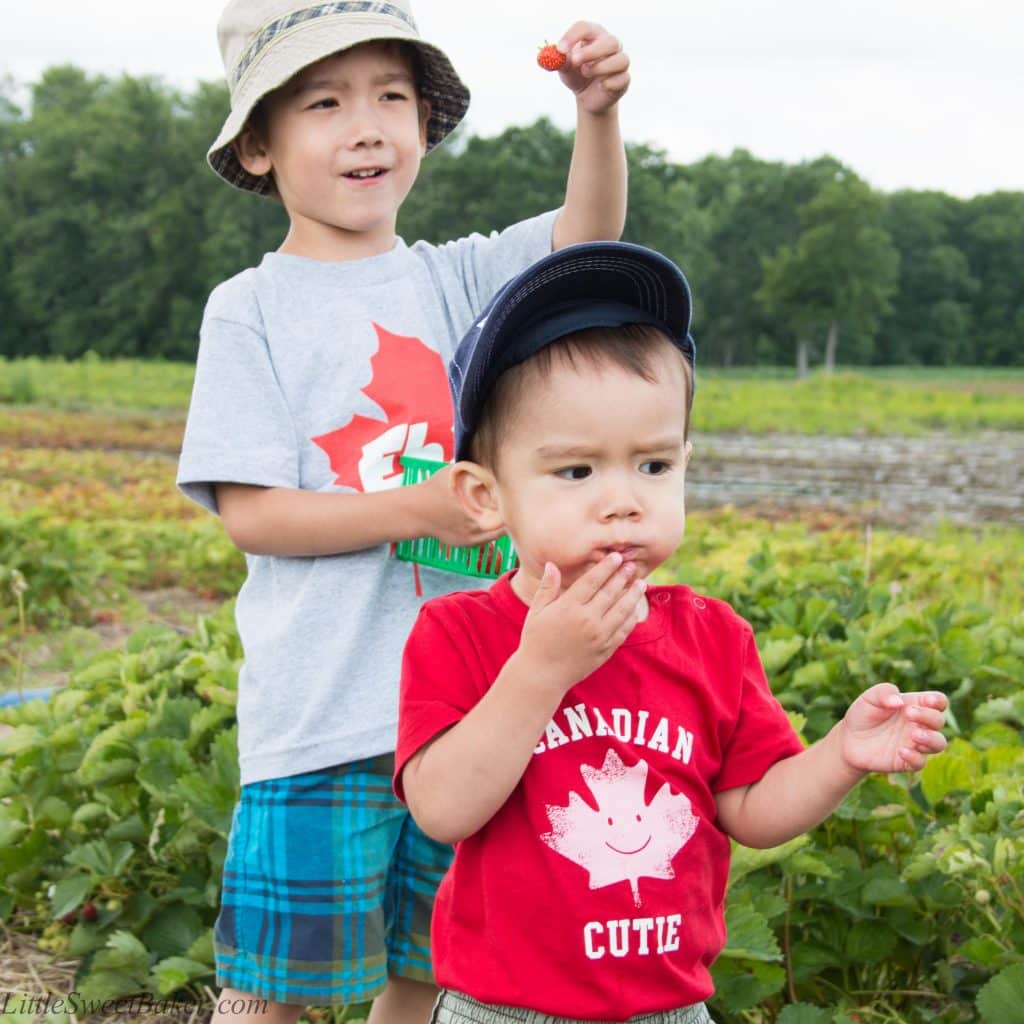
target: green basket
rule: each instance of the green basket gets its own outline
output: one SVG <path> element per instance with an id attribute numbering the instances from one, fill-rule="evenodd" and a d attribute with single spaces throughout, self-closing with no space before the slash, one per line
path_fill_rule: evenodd
<path id="1" fill-rule="evenodd" d="M 473 577 L 495 579 L 505 572 L 517 566 L 518 561 L 510 538 L 506 535 L 482 545 L 473 547 L 458 547 L 444 544 L 436 538 L 428 537 L 397 542 L 395 553 L 397 558 L 442 570 Z M 399 461 L 403 468 L 403 486 L 421 483 L 448 464 L 444 462 L 402 456 Z"/>

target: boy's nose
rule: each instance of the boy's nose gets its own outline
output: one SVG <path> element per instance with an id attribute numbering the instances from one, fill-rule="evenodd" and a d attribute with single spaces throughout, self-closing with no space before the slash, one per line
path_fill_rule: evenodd
<path id="1" fill-rule="evenodd" d="M 352 148 L 376 146 L 384 142 L 384 135 L 379 122 L 373 111 L 367 108 L 359 108 L 354 114 L 348 128 L 348 145 Z"/>
<path id="2" fill-rule="evenodd" d="M 615 478 L 607 482 L 602 495 L 602 519 L 607 520 L 627 518 L 637 518 L 641 512 L 641 506 L 633 489 L 626 480 Z"/>

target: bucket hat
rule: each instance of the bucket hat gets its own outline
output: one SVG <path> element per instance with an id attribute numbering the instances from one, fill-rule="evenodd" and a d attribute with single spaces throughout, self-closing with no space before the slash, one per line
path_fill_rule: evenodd
<path id="1" fill-rule="evenodd" d="M 683 272 L 671 260 L 653 249 L 625 242 L 593 242 L 569 246 L 544 257 L 510 280 L 498 291 L 459 344 L 449 366 L 449 380 L 455 412 L 455 460 L 468 458 L 469 445 L 486 401 L 499 376 L 563 336 L 591 327 L 611 327 L 634 323 L 655 325 L 672 341 L 694 369 L 696 358 L 695 341 L 690 333 L 691 293 Z"/>
<path id="2" fill-rule="evenodd" d="M 206 155 L 211 168 L 229 183 L 241 189 L 267 196 L 272 190 L 268 177 L 250 175 L 238 161 L 232 142 L 243 129 L 252 110 L 260 100 L 310 64 L 358 44 L 373 40 L 405 41 L 415 46 L 421 58 L 422 80 L 417 84 L 431 108 L 427 129 L 427 151 L 435 147 L 458 125 L 468 109 L 470 94 L 443 51 L 421 38 L 407 0 L 339 0 L 316 3 L 305 0 L 230 0 L 218 23 L 218 39 L 229 89 L 231 110 L 219 135 Z"/>

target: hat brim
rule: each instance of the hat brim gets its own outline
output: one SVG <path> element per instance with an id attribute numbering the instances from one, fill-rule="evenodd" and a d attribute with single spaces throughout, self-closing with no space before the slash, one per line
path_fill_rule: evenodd
<path id="1" fill-rule="evenodd" d="M 652 249 L 623 242 L 595 242 L 566 247 L 542 259 L 503 286 L 461 342 L 450 365 L 450 382 L 456 411 L 456 458 L 465 458 L 468 444 L 479 420 L 480 411 L 499 375 L 565 334 L 589 327 L 619 325 L 634 322 L 656 325 L 694 365 L 695 347 L 690 331 L 692 304 L 689 286 L 681 270 L 666 257 Z"/>
<path id="2" fill-rule="evenodd" d="M 415 46 L 422 60 L 421 96 L 430 103 L 430 112 L 427 127 L 427 152 L 433 149 L 450 134 L 466 115 L 471 94 L 442 50 L 422 39 L 407 27 L 379 16 L 369 15 L 354 19 L 352 15 L 325 17 L 299 26 L 274 42 L 245 73 L 232 99 L 232 108 L 216 140 L 208 151 L 207 160 L 212 169 L 228 183 L 240 189 L 262 195 L 273 194 L 270 176 L 255 176 L 246 171 L 239 161 L 233 144 L 257 104 L 263 97 L 283 85 L 304 68 L 335 53 L 372 41 L 402 41 Z"/>

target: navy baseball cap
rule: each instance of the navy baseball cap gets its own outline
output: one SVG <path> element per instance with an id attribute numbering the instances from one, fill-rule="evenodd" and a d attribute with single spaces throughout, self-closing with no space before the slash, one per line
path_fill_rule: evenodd
<path id="1" fill-rule="evenodd" d="M 503 286 L 462 339 L 449 366 L 449 380 L 454 406 L 455 459 L 464 459 L 484 405 L 498 377 L 564 335 L 592 327 L 611 327 L 635 323 L 655 325 L 675 343 L 693 368 L 696 359 L 695 344 L 690 332 L 691 294 L 684 274 L 670 259 L 649 248 L 623 242 L 592 242 L 566 247 L 539 260 Z"/>

